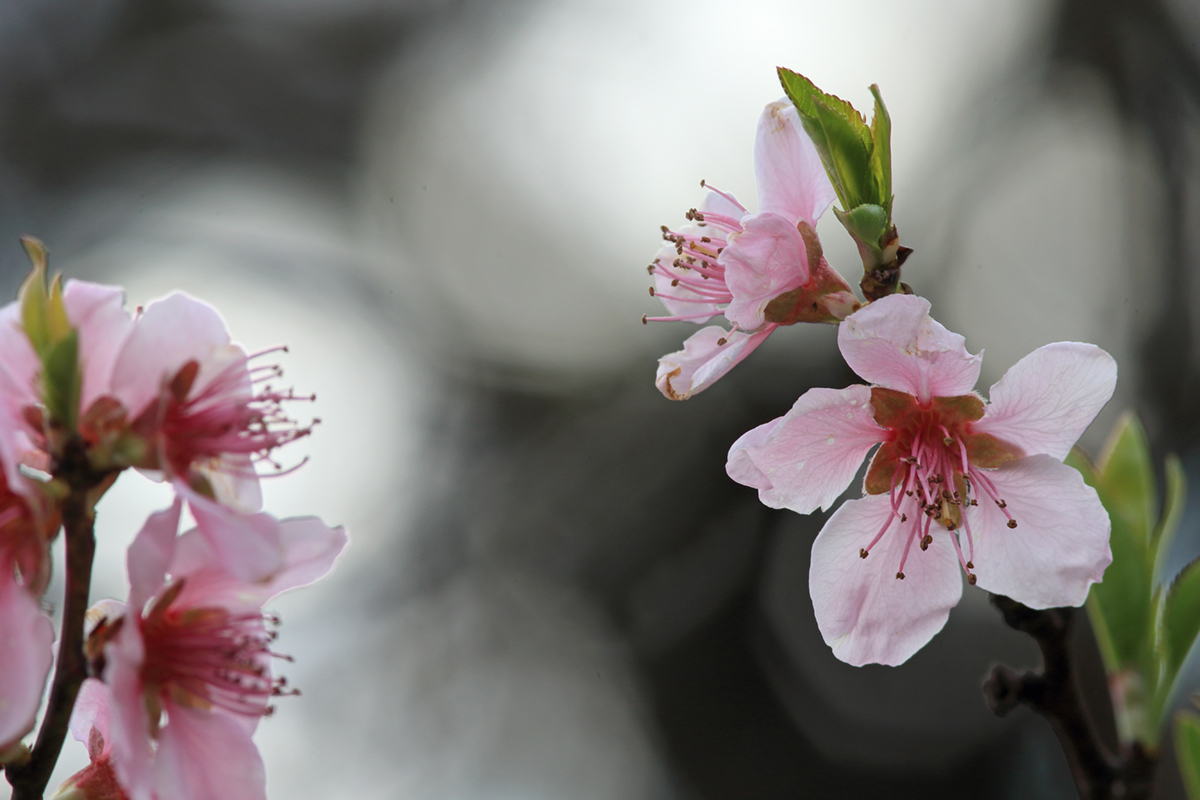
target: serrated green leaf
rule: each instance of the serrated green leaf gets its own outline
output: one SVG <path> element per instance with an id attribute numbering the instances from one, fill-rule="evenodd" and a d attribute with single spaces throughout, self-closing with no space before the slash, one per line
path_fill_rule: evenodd
<path id="1" fill-rule="evenodd" d="M 1166 489 L 1163 506 L 1158 522 L 1151 535 L 1151 547 L 1155 555 L 1155 577 L 1161 576 L 1163 566 L 1186 505 L 1186 476 L 1178 457 L 1172 454 L 1166 457 L 1165 466 Z"/>
<path id="2" fill-rule="evenodd" d="M 1181 712 L 1176 715 L 1175 734 L 1175 746 L 1180 772 L 1190 800 L 1200 800 L 1200 719 L 1188 712 Z"/>
<path id="3" fill-rule="evenodd" d="M 883 102 L 878 85 L 872 84 L 870 89 L 875 101 L 874 112 L 870 128 L 872 145 L 871 158 L 871 166 L 876 182 L 878 194 L 875 200 L 889 212 L 889 223 L 890 217 L 892 193 L 890 139 L 890 116 Z"/>
<path id="4" fill-rule="evenodd" d="M 1164 685 L 1170 685 L 1187 655 L 1200 629 L 1200 559 L 1191 562 L 1182 570 L 1167 590 L 1163 607 L 1162 631 L 1165 654 Z"/>
<path id="5" fill-rule="evenodd" d="M 74 429 L 80 400 L 82 379 L 78 359 L 78 332 L 72 329 L 64 338 L 50 346 L 43 359 L 42 388 L 44 401 L 51 421 L 62 425 L 69 429 Z"/>
<path id="6" fill-rule="evenodd" d="M 816 116 L 823 130 L 830 156 L 846 196 L 840 198 L 845 209 L 851 209 L 874 200 L 878 193 L 871 170 L 871 146 L 869 141 L 864 142 L 858 131 L 847 118 L 821 101 L 815 101 Z"/>
<path id="7" fill-rule="evenodd" d="M 1100 459 L 1100 475 L 1103 486 L 1102 499 L 1116 527 L 1119 520 L 1144 546 L 1148 546 L 1157 515 L 1157 491 L 1148 442 L 1137 416 L 1131 412 L 1125 412 L 1114 427 Z"/>
<path id="8" fill-rule="evenodd" d="M 779 66 L 777 70 L 784 91 L 802 116 L 817 118 L 816 102 L 822 102 L 846 121 L 865 145 L 870 145 L 871 134 L 861 114 L 849 103 L 836 96 L 823 91 L 801 74 Z"/>

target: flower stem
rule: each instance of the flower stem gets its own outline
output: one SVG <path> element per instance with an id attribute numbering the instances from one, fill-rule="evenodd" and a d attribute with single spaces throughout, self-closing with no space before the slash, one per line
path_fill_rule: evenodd
<path id="1" fill-rule="evenodd" d="M 1023 703 L 1048 720 L 1062 744 L 1081 800 L 1149 799 L 1157 758 L 1138 743 L 1123 747 L 1120 753 L 1114 754 L 1103 744 L 1082 703 L 1077 673 L 1073 668 L 1068 641 L 1075 608 L 1031 609 L 1006 597 L 993 594 L 991 600 L 1009 626 L 1033 637 L 1042 651 L 1043 670 L 1019 673 L 1003 665 L 995 666 L 983 685 L 983 691 L 990 708 L 1001 717 Z"/>
<path id="2" fill-rule="evenodd" d="M 87 666 L 83 650 L 85 622 L 95 549 L 94 528 L 94 490 L 105 484 L 109 476 L 95 473 L 86 462 L 67 458 L 55 476 L 64 478 L 71 491 L 61 504 L 64 535 L 66 539 L 66 567 L 63 617 L 55 673 L 44 718 L 29 760 L 25 763 L 8 767 L 5 774 L 13 788 L 12 800 L 40 800 L 56 764 L 65 739 L 71 714 L 80 688 L 87 675 Z"/>

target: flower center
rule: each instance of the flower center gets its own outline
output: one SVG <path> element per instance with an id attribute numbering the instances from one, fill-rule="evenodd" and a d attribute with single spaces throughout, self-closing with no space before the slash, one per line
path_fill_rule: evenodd
<path id="1" fill-rule="evenodd" d="M 868 494 L 890 494 L 892 513 L 868 546 L 859 550 L 863 559 L 896 521 L 909 528 L 896 579 L 905 579 L 904 568 L 914 540 L 925 551 L 933 541 L 934 522 L 948 534 L 970 583 L 975 584 L 973 539 L 967 509 L 977 505 L 980 497 L 995 504 L 1007 518 L 1010 529 L 1018 526 L 985 470 L 992 469 L 1019 456 L 1014 449 L 989 434 L 971 432 L 971 424 L 984 416 L 984 402 L 975 395 L 934 398 L 924 405 L 910 394 L 877 387 L 871 390 L 875 421 L 889 432 L 867 471 L 866 488 Z M 956 532 L 961 528 L 967 539 L 968 551 L 965 556 Z"/>
<path id="2" fill-rule="evenodd" d="M 167 699 L 186 707 L 208 709 L 219 707 L 236 714 L 263 717 L 273 712 L 268 698 L 289 693 L 284 678 L 272 678 L 269 667 L 270 657 L 289 658 L 272 652 L 269 648 L 277 633 L 267 627 L 268 620 L 261 614 L 236 614 L 218 607 L 177 607 L 173 605 L 186 581 L 182 579 L 173 584 L 139 622 L 146 652 L 141 671 L 153 725 L 158 722 L 153 710 Z"/>
<path id="3" fill-rule="evenodd" d="M 279 472 L 283 468 L 269 457 L 274 449 L 308 435 L 317 421 L 303 427 L 285 413 L 283 405 L 287 401 L 313 400 L 316 396 L 298 396 L 291 390 L 278 390 L 267 382 L 282 376 L 282 370 L 276 365 L 251 366 L 249 362 L 255 357 L 238 353 L 198 390 L 194 386 L 201 366 L 194 360 L 185 364 L 166 386 L 159 403 L 149 408 L 135 426 L 154 438 L 159 469 L 168 468 L 176 475 L 194 477 L 193 470 L 199 466 L 218 472 L 254 472 L 238 459 L 231 463 L 227 456 L 250 456 L 252 462 L 266 460 Z"/>
<path id="4" fill-rule="evenodd" d="M 694 208 L 687 211 L 686 218 L 697 224 L 687 226 L 678 231 L 662 226 L 662 238 L 675 247 L 676 258 L 672 259 L 659 256 L 647 269 L 649 274 L 658 277 L 667 283 L 667 289 L 651 287 L 650 294 L 666 301 L 709 306 L 731 302 L 733 298 L 725 281 L 725 267 L 719 263 L 719 257 L 728 244 L 727 236 L 742 231 L 741 220 L 714 212 L 700 211 Z M 643 317 L 643 321 L 673 321 L 708 318 L 714 315 L 710 310 L 702 313 L 657 317 Z M 701 181 L 701 185 L 745 210 L 732 196 Z"/>

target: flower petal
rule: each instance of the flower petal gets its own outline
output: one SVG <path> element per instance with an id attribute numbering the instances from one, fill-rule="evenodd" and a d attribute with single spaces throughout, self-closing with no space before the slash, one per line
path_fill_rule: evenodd
<path id="1" fill-rule="evenodd" d="M 785 99 L 767 105 L 760 118 L 756 134 L 754 158 L 760 210 L 773 212 L 787 218 L 793 226 L 801 219 L 813 226 L 836 197 L 835 192 L 814 145 L 801 126 L 797 110 L 791 102 Z"/>
<path id="2" fill-rule="evenodd" d="M 87 410 L 94 400 L 111 392 L 112 371 L 118 356 L 135 324 L 125 309 L 125 295 L 122 287 L 77 280 L 67 281 L 63 294 L 63 300 L 70 322 L 79 333 L 80 359 L 83 382 L 81 396 L 81 410 Z"/>
<path id="3" fill-rule="evenodd" d="M 982 356 L 967 353 L 964 337 L 949 331 L 929 316 L 930 303 L 922 297 L 896 294 L 885 297 L 870 304 L 846 318 L 839 327 L 838 338 L 839 347 L 849 366 L 868 382 L 911 394 L 926 402 L 935 396 L 958 396 L 970 392 L 978 379 Z"/>
<path id="4" fill-rule="evenodd" d="M 182 509 L 182 498 L 177 495 L 172 505 L 167 509 L 152 513 L 127 550 L 127 570 L 131 587 L 128 606 L 136 610 L 141 610 L 145 602 L 163 587 L 167 571 L 174 554 Z"/>
<path id="5" fill-rule="evenodd" d="M 5 355 L 0 367 L 0 390 L 17 408 L 39 402 L 34 389 L 34 379 L 40 369 L 40 362 L 23 329 L 19 302 L 12 302 L 0 309 L 0 351 Z"/>
<path id="6" fill-rule="evenodd" d="M 210 377 L 206 362 L 217 348 L 230 343 L 230 336 L 224 321 L 214 307 L 182 293 L 175 293 L 150 303 L 139 318 L 116 360 L 112 376 L 113 393 L 127 408 L 131 418 L 136 417 L 149 403 L 157 398 L 165 380 L 170 380 L 188 361 L 195 360 L 201 364 L 201 370 L 193 385 L 197 388 L 206 384 Z"/>
<path id="7" fill-rule="evenodd" d="M 0 559 L 0 675 L 0 750 L 17 741 L 32 729 L 42 698 L 43 689 L 52 660 L 54 629 L 50 619 L 41 611 L 35 598 L 14 580 L 12 566 Z"/>
<path id="8" fill-rule="evenodd" d="M 70 718 L 69 727 L 72 737 L 89 748 L 89 757 L 94 761 L 109 752 L 111 748 L 108 741 L 110 724 L 109 689 L 103 682 L 95 678 L 86 678 L 81 686 Z M 97 743 L 90 733 L 94 728 L 102 741 Z M 102 746 L 98 751 L 94 746 L 98 744 Z"/>
<path id="9" fill-rule="evenodd" d="M 139 625 L 125 624 L 113 641 L 105 647 L 105 669 L 102 677 L 110 692 L 110 744 L 114 767 L 122 785 L 132 800 L 153 800 L 151 783 L 152 753 L 150 735 L 150 722 L 144 701 L 143 686 L 140 673 L 146 655 Z"/>
<path id="10" fill-rule="evenodd" d="M 179 800 L 265 800 L 265 769 L 258 750 L 244 726 L 232 718 L 223 714 L 180 706 L 173 703 L 168 708 L 169 723 L 160 732 L 154 767 L 154 785 L 158 797 Z"/>
<path id="11" fill-rule="evenodd" d="M 856 667 L 867 663 L 902 664 L 944 627 L 950 610 L 961 598 L 962 584 L 957 558 L 948 534 L 937 535 L 923 552 L 914 541 L 904 566 L 905 580 L 895 578 L 917 513 L 911 500 L 908 524 L 901 527 L 897 520 L 864 560 L 860 554 L 893 513 L 889 496 L 881 495 L 846 502 L 832 515 L 813 543 L 809 582 L 816 619 L 823 638 L 838 658 Z"/>
<path id="12" fill-rule="evenodd" d="M 248 582 L 262 582 L 274 576 L 284 565 L 284 557 L 278 520 L 266 513 L 245 514 L 213 501 L 193 491 L 180 481 L 174 481 L 176 492 L 186 498 L 199 530 L 212 549 L 213 557 L 222 569 L 240 580 Z"/>
<path id="13" fill-rule="evenodd" d="M 754 429 L 738 439 L 730 449 L 726 470 L 733 480 L 758 489 L 760 501 L 771 508 L 786 508 L 804 514 L 830 506 L 847 488 L 871 448 L 883 440 L 885 433 L 873 420 L 870 403 L 871 387 L 858 385 L 839 390 L 815 388 L 802 395 L 787 414 L 772 422 Z"/>
<path id="14" fill-rule="evenodd" d="M 694 334 L 685 341 L 683 350 L 669 354 L 660 359 L 655 384 L 667 398 L 674 400 L 684 400 L 708 387 L 735 366 L 761 344 L 777 326 L 770 325 L 763 330 L 751 335 L 738 331 L 731 333 L 718 326 L 707 327 Z M 725 339 L 725 344 L 718 343 Z"/>
<path id="15" fill-rule="evenodd" d="M 972 426 L 973 431 L 985 432 L 1020 448 L 1028 455 L 1043 453 L 1061 460 L 1112 396 L 1117 378 L 1117 364 L 1109 354 L 1095 345 L 1072 342 L 1058 342 L 1038 348 L 1015 364 L 989 391 L 989 403 L 984 417 Z"/>
<path id="16" fill-rule="evenodd" d="M 766 306 L 778 296 L 804 285 L 809 281 L 810 273 L 805 242 L 794 224 L 778 214 L 765 212 L 743 218 L 744 231 L 730 236 L 728 245 L 719 257 L 719 263 L 725 267 L 725 281 L 733 298 L 725 310 L 726 317 L 744 330 L 751 331 L 764 325 Z"/>
<path id="17" fill-rule="evenodd" d="M 1017 460 L 986 474 L 1017 523 L 1017 528 L 1007 528 L 1007 518 L 996 504 L 980 496 L 978 507 L 973 507 L 968 518 L 974 543 L 974 563 L 978 587 L 1009 597 L 1035 609 L 1084 604 L 1091 584 L 1100 581 L 1112 557 L 1109 547 L 1110 521 L 1094 490 L 1086 485 L 1078 472 L 1047 455 L 1040 454 Z"/>

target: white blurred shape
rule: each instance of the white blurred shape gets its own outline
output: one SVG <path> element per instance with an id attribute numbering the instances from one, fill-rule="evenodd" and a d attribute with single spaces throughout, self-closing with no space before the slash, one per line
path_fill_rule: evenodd
<path id="1" fill-rule="evenodd" d="M 279 716 L 259 727 L 259 740 L 265 752 L 292 757 L 267 758 L 271 796 L 425 800 L 648 800 L 671 796 L 657 749 L 646 724 L 648 711 L 635 686 L 630 656 L 599 610 L 572 590 L 527 575 L 495 569 L 472 569 L 442 588 L 387 616 L 349 627 L 332 615 L 310 624 L 288 674 L 304 693 L 303 703 L 281 703 Z"/>
<path id="2" fill-rule="evenodd" d="M 811 76 L 821 86 L 867 108 L 867 84 L 879 81 L 892 110 L 899 221 L 905 214 L 903 187 L 923 141 L 953 113 L 972 82 L 991 68 L 1040 14 L 1031 4 L 944 0 L 899 4 L 878 0 L 850 2 L 604 2 L 574 0 L 525 6 L 496 4 L 488 17 L 470 18 L 400 62 L 381 86 L 364 141 L 363 213 L 374 234 L 379 274 L 405 290 L 402 300 L 439 350 L 458 358 L 482 358 L 518 368 L 580 374 L 615 368 L 691 333 L 686 325 L 661 326 L 651 332 L 637 324 L 640 313 L 655 311 L 642 270 L 655 253 L 659 223 L 677 224 L 697 197 L 701 177 L 755 206 L 751 145 L 760 108 L 781 95 L 774 68 L 781 63 Z M 829 251 L 846 259 L 836 265 L 854 279 L 860 266 L 852 248 L 836 245 Z"/>

